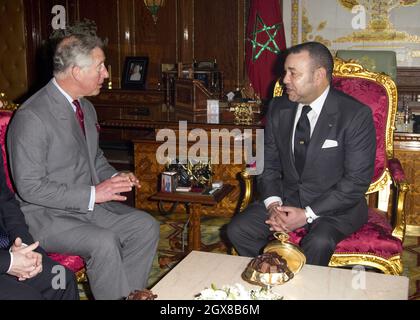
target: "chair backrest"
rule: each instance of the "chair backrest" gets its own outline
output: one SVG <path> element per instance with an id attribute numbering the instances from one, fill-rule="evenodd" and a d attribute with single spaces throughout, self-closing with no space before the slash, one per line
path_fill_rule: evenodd
<path id="1" fill-rule="evenodd" d="M 376 148 L 375 171 L 369 188 L 367 194 L 377 192 L 385 188 L 391 180 L 391 176 L 388 167 L 388 160 L 393 158 L 393 139 L 394 125 L 397 109 L 397 89 L 394 81 L 387 75 L 366 70 L 363 66 L 354 62 L 346 62 L 339 58 L 335 58 L 332 85 L 335 89 L 339 90 L 353 97 L 371 108 L 376 131 Z M 283 92 L 280 82 L 278 81 L 275 86 L 273 96 L 280 96 Z"/>
<path id="2" fill-rule="evenodd" d="M 363 66 L 367 70 L 380 73 L 382 72 L 390 76 L 395 82 L 396 80 L 397 66 L 396 55 L 395 51 L 377 50 L 337 50 L 336 57 L 346 61 L 351 60 Z"/>
<path id="3" fill-rule="evenodd" d="M 375 171 L 372 181 L 367 193 L 371 193 L 379 191 L 385 188 L 391 180 L 391 176 L 388 167 L 388 160 L 393 158 L 393 139 L 394 125 L 397 109 L 397 89 L 394 81 L 388 76 L 382 73 L 368 71 L 359 64 L 351 62 L 346 62 L 336 57 L 334 64 L 333 79 L 332 86 L 336 89 L 348 94 L 371 108 L 376 132 L 376 148 Z"/>

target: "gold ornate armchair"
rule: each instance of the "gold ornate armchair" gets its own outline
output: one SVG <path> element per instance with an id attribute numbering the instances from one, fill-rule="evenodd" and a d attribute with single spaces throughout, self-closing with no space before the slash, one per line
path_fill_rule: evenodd
<path id="1" fill-rule="evenodd" d="M 404 173 L 398 160 L 393 157 L 393 140 L 394 124 L 397 108 L 397 89 L 393 80 L 387 75 L 368 71 L 358 64 L 353 62 L 346 62 L 336 57 L 334 68 L 334 76 L 332 86 L 350 95 L 371 107 L 375 124 L 377 146 L 375 164 L 375 173 L 366 195 L 369 206 L 369 215 L 368 222 L 359 230 L 339 243 L 329 263 L 330 267 L 340 267 L 358 265 L 375 268 L 387 274 L 401 274 L 402 270 L 401 254 L 405 231 L 405 219 L 404 202 L 409 186 L 405 179 Z M 249 204 L 253 191 L 253 178 L 245 170 L 242 174 L 245 184 L 244 200 L 241 206 L 241 211 Z M 378 201 L 378 192 L 391 185 L 391 191 L 387 213 L 377 209 Z M 289 234 L 291 242 L 298 244 L 307 232 L 303 227 Z M 278 82 L 275 88 L 274 96 L 282 95 L 282 87 Z"/>
<path id="2" fill-rule="evenodd" d="M 10 174 L 8 168 L 7 162 L 6 147 L 6 137 L 7 127 L 12 117 L 13 113 L 19 106 L 9 101 L 4 93 L 0 93 L 0 139 L 1 151 L 3 156 L 4 162 L 4 169 L 8 186 L 13 193 L 15 192 L 12 184 Z M 78 256 L 74 256 L 55 253 L 48 253 L 48 256 L 66 267 L 74 272 L 75 272 L 77 280 L 80 283 L 87 281 L 85 270 L 85 264 L 82 258 Z"/>

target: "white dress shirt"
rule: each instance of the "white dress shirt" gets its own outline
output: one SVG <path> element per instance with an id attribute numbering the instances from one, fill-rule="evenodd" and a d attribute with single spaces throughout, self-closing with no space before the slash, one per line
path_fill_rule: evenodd
<path id="1" fill-rule="evenodd" d="M 330 87 L 329 85 L 321 95 L 310 104 L 311 110 L 307 115 L 310 125 L 310 135 L 312 136 L 314 129 L 319 117 L 328 94 Z M 294 124 L 291 144 L 292 148 L 293 153 L 294 151 L 294 139 L 296 127 L 298 121 L 302 112 L 303 106 L 306 104 L 299 103 L 294 122 Z M 264 200 L 264 203 L 267 209 L 270 204 L 274 202 L 279 202 L 281 206 L 283 203 L 281 198 L 276 196 L 272 196 Z M 308 205 L 305 209 L 305 213 L 307 218 L 311 217 L 315 220 L 318 217 Z"/>

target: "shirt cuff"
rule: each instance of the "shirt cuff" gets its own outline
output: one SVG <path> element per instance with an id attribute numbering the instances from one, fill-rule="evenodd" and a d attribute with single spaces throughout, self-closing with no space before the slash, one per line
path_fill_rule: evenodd
<path id="1" fill-rule="evenodd" d="M 92 211 L 94 210 L 95 200 L 96 200 L 95 195 L 95 187 L 93 186 L 91 186 L 91 191 L 89 204 L 88 209 L 88 211 Z"/>
<path id="2" fill-rule="evenodd" d="M 283 204 L 281 198 L 277 196 L 271 196 L 264 200 L 264 204 L 267 209 L 271 203 L 276 202 L 280 202 L 280 206 L 281 205 Z"/>
<path id="3" fill-rule="evenodd" d="M 312 217 L 311 218 L 314 220 L 318 218 L 319 218 L 319 215 L 318 217 L 308 205 L 306 208 L 305 206 L 305 212 L 306 218 Z"/>
<path id="4" fill-rule="evenodd" d="M 12 252 L 8 252 L 10 253 L 10 264 L 8 270 L 7 269 L 6 273 L 9 273 L 11 269 L 13 262 L 13 253 Z"/>

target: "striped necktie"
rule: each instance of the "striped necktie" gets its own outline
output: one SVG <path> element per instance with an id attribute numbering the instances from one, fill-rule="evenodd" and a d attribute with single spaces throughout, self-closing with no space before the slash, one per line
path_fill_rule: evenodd
<path id="1" fill-rule="evenodd" d="M 84 119 L 84 115 L 82 109 L 78 100 L 74 100 L 73 103 L 75 105 L 76 109 L 76 117 L 82 130 L 84 135 L 86 135 L 85 132 Z"/>

